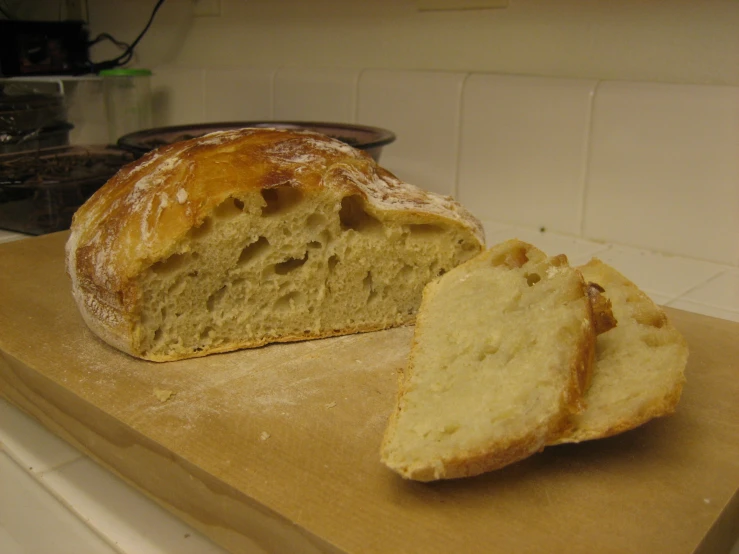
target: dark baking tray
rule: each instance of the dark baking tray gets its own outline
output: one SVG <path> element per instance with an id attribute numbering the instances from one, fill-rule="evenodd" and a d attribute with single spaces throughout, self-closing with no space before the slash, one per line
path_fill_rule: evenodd
<path id="1" fill-rule="evenodd" d="M 40 235 L 68 229 L 74 213 L 86 200 L 124 165 L 135 159 L 135 155 L 127 151 L 105 146 L 69 146 L 0 155 L 0 228 L 33 235 Z"/>
<path id="2" fill-rule="evenodd" d="M 183 125 L 157 128 L 139 131 L 125 135 L 118 140 L 117 145 L 138 155 L 142 155 L 158 147 L 180 141 L 198 137 L 216 131 L 237 129 L 253 127 L 309 130 L 321 133 L 337 139 L 365 151 L 378 161 L 383 147 L 393 142 L 396 138 L 395 134 L 388 130 L 371 126 L 341 123 L 312 122 L 298 121 L 246 121 L 242 122 L 226 122 Z"/>

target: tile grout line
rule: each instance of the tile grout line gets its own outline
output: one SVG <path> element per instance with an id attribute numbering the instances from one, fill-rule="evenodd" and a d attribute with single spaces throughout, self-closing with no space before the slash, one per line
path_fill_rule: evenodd
<path id="1" fill-rule="evenodd" d="M 586 207 L 588 196 L 588 184 L 591 166 L 593 132 L 594 124 L 594 117 L 596 97 L 602 81 L 596 80 L 592 90 L 588 102 L 588 122 L 585 134 L 585 147 L 584 156 L 582 162 L 580 177 L 580 188 L 578 212 L 579 226 L 579 236 L 585 237 L 585 221 Z"/>
<path id="2" fill-rule="evenodd" d="M 456 130 L 456 140 L 455 157 L 454 161 L 455 165 L 453 191 L 454 200 L 460 201 L 460 184 L 462 151 L 463 133 L 464 96 L 467 84 L 473 73 L 466 73 L 460 85 L 458 94 L 456 115 L 457 119 Z"/>
<path id="3" fill-rule="evenodd" d="M 366 69 L 361 67 L 357 72 L 354 81 L 354 88 L 352 101 L 353 119 L 352 123 L 359 124 L 359 103 L 360 87 L 361 79 Z"/>
<path id="4" fill-rule="evenodd" d="M 278 67 L 271 70 L 269 89 L 270 87 L 269 99 L 270 97 L 269 114 L 269 119 L 274 119 L 275 115 L 275 106 L 276 102 L 275 100 L 276 90 L 276 86 L 277 74 L 280 68 Z"/>
<path id="5" fill-rule="evenodd" d="M 90 458 L 83 453 L 78 451 L 78 456 L 72 459 L 61 462 L 42 471 L 34 472 L 39 478 L 43 478 L 44 475 L 61 469 L 69 465 L 82 459 L 88 459 Z"/>
<path id="6" fill-rule="evenodd" d="M 711 304 L 692 300 L 684 298 L 683 297 L 695 290 L 708 284 L 732 270 L 728 268 L 723 268 L 707 279 L 689 287 L 674 298 L 670 300 L 670 302 L 682 299 L 700 305 L 719 308 L 732 312 L 735 312 L 739 313 L 739 311 L 732 308 L 727 308 L 723 306 L 715 306 Z"/>
<path id="7" fill-rule="evenodd" d="M 85 517 L 77 510 L 57 491 L 46 482 L 42 477 L 42 473 L 36 473 L 25 469 L 24 465 L 20 464 L 13 456 L 6 452 L 13 463 L 15 463 L 21 470 L 30 475 L 34 482 L 53 497 L 60 505 L 60 506 L 71 514 L 95 535 L 99 537 L 103 542 L 114 550 L 117 554 L 128 554 L 123 550 L 109 537 L 90 523 L 89 519 Z M 82 453 L 78 458 L 69 462 L 70 464 L 86 458 Z M 66 462 L 59 467 L 67 465 Z M 50 470 L 49 473 L 57 470 Z"/>

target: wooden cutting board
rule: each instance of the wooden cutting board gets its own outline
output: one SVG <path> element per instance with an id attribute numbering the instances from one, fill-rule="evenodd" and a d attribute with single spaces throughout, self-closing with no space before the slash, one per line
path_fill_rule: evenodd
<path id="1" fill-rule="evenodd" d="M 397 373 L 405 364 L 413 329 L 409 328 L 270 347 L 186 361 L 160 364 L 139 361 L 118 352 L 97 340 L 85 327 L 72 300 L 63 262 L 64 233 L 0 245 L 0 391 L 8 400 L 233 552 L 466 552 L 651 552 L 721 552 L 739 536 L 739 324 L 674 310 L 667 313 L 689 341 L 691 352 L 684 395 L 676 414 L 607 440 L 554 447 L 515 465 L 475 478 L 431 484 L 407 483 L 381 465 L 377 451 L 396 391 Z"/>

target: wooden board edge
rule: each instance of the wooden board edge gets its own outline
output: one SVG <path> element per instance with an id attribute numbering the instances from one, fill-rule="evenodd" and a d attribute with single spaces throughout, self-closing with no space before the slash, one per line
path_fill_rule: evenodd
<path id="1" fill-rule="evenodd" d="M 723 552 L 728 554 L 739 537 L 739 489 L 737 489 L 725 506 L 716 520 L 693 553 L 696 554 L 711 554 Z"/>
<path id="2" fill-rule="evenodd" d="M 0 351 L 0 396 L 55 434 L 168 511 L 234 554 L 261 552 L 288 552 L 312 554 L 342 554 L 339 549 L 229 486 L 188 461 L 175 457 L 162 446 L 80 398 L 6 353 Z M 159 479 L 159 475 L 166 475 L 168 479 Z"/>

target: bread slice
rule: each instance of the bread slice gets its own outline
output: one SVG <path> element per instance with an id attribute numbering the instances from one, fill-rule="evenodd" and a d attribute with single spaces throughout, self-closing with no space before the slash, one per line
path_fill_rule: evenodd
<path id="1" fill-rule="evenodd" d="M 688 355 L 687 343 L 681 334 L 669 321 L 665 313 L 633 283 L 612 267 L 594 258 L 585 265 L 578 268 L 586 280 L 601 286 L 604 296 L 610 300 L 614 316 L 618 323 L 616 327 L 597 337 L 592 383 L 585 396 L 586 410 L 572 417 L 572 428 L 563 436 L 556 439 L 554 443 L 578 442 L 611 436 L 634 428 L 654 418 L 672 413 L 680 399 Z"/>
<path id="2" fill-rule="evenodd" d="M 413 346 L 395 409 L 389 422 L 381 449 L 382 462 L 405 478 L 422 481 L 470 476 L 501 467 L 533 454 L 562 434 L 572 414 L 581 410 L 581 397 L 589 379 L 595 341 L 592 310 L 581 273 L 570 267 L 565 256 L 549 257 L 531 245 L 514 239 L 495 246 L 426 286 L 416 326 Z"/>
<path id="3" fill-rule="evenodd" d="M 381 329 L 414 322 L 424 284 L 480 252 L 484 242 L 481 224 L 455 201 L 406 184 L 376 164 L 367 154 L 322 134 L 274 129 L 246 129 L 220 132 L 160 148 L 121 170 L 75 214 L 67 249 L 67 268 L 80 312 L 90 328 L 104 340 L 127 353 L 149 360 L 165 361 L 281 342 Z"/>

